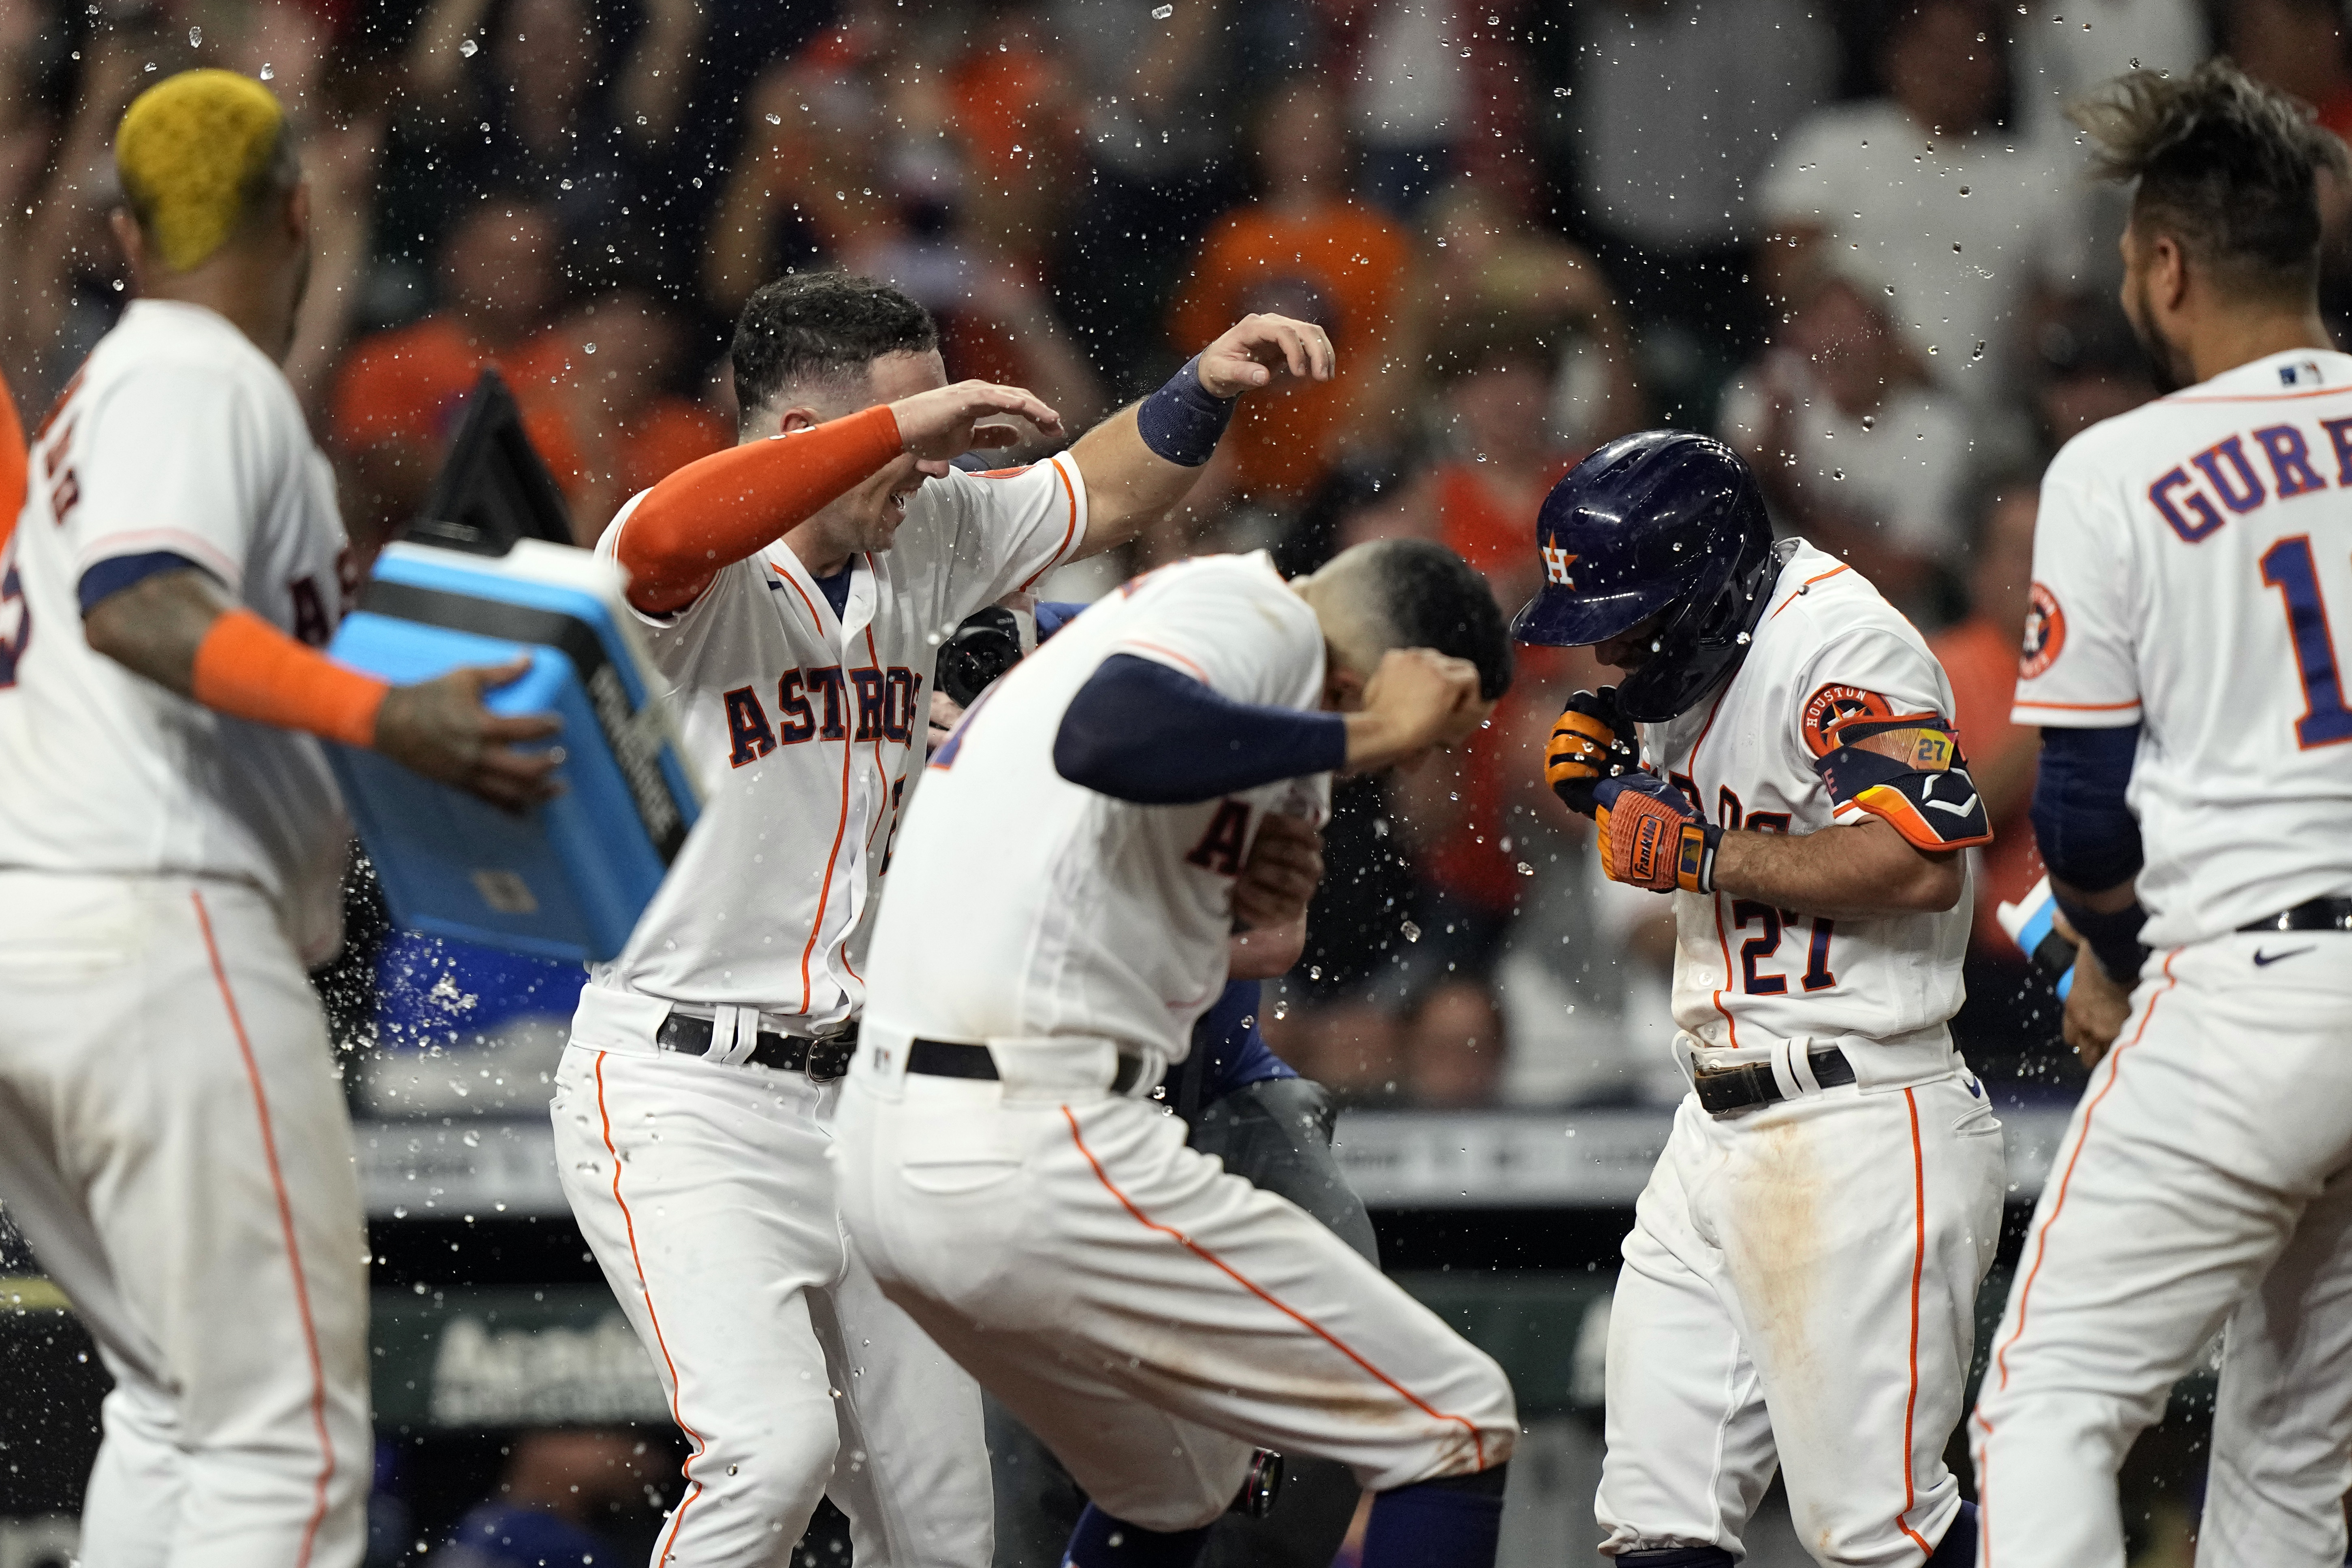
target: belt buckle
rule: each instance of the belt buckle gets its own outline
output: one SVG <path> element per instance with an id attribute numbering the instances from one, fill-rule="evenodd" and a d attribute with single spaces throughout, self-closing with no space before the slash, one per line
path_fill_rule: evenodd
<path id="1" fill-rule="evenodd" d="M 804 1073 L 811 1083 L 820 1085 L 835 1081 L 845 1076 L 850 1066 L 856 1048 L 856 1036 L 813 1037 L 807 1042 Z"/>

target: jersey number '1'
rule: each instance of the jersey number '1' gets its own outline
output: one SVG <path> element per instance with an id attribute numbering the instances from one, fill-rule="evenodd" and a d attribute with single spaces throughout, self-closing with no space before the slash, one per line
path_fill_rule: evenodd
<path id="1" fill-rule="evenodd" d="M 2298 535 L 2279 540 L 2260 559 L 2264 584 L 2279 589 L 2284 597 L 2295 659 L 2307 710 L 2295 725 L 2299 745 L 2305 749 L 2352 740 L 2352 710 L 2346 706 L 2341 677 L 2309 536 Z"/>

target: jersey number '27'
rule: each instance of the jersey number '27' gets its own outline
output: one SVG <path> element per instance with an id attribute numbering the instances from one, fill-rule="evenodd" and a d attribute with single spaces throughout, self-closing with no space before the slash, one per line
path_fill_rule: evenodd
<path id="1" fill-rule="evenodd" d="M 1739 900 L 1730 907 L 1736 927 L 1743 931 L 1755 922 L 1762 924 L 1759 933 L 1741 943 L 1744 990 L 1749 994 L 1780 995 L 1789 992 L 1788 975 L 1759 973 L 1758 961 L 1776 955 L 1787 926 L 1795 922 L 1799 915 L 1756 900 Z M 1833 921 L 1827 917 L 1811 917 L 1806 966 L 1800 979 L 1804 992 L 1811 993 L 1833 988 L 1837 980 L 1829 966 L 1829 952 L 1834 931 Z"/>
<path id="2" fill-rule="evenodd" d="M 2352 741 L 2352 709 L 2347 708 L 2341 676 L 2309 536 L 2297 535 L 2279 540 L 2260 559 L 2264 584 L 2280 590 L 2285 601 L 2295 660 L 2307 710 L 2295 724 L 2299 745 L 2305 749 Z"/>

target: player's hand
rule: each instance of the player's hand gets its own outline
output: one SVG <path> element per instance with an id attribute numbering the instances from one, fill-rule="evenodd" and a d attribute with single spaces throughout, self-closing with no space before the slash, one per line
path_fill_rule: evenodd
<path id="1" fill-rule="evenodd" d="M 544 740 L 561 731 L 561 720 L 553 714 L 503 716 L 491 713 L 482 703 L 482 694 L 521 677 L 530 661 L 524 658 L 501 667 L 465 667 L 433 680 L 393 689 L 378 711 L 374 750 L 428 778 L 459 787 L 512 813 L 552 797 L 561 788 L 549 775 L 564 759 L 561 748 L 520 749 L 521 743 Z"/>
<path id="2" fill-rule="evenodd" d="M 1622 716 L 1617 704 L 1617 689 L 1612 684 L 1595 691 L 1580 689 L 1571 695 L 1553 729 L 1545 752 L 1547 784 L 1570 809 L 1589 817 L 1595 816 L 1594 788 L 1602 779 L 1631 774 L 1638 765 L 1638 752 L 1628 738 L 1633 728 Z"/>
<path id="3" fill-rule="evenodd" d="M 1335 351 L 1327 331 L 1316 324 L 1268 312 L 1246 316 L 1201 353 L 1196 373 L 1204 390 L 1220 399 L 1271 384 L 1278 367 L 1299 380 L 1328 381 L 1336 374 Z"/>
<path id="4" fill-rule="evenodd" d="M 1722 831 L 1705 820 L 1678 788 L 1653 774 L 1637 772 L 1625 776 L 1601 779 L 1594 787 L 1598 851 L 1605 875 L 1612 880 L 1663 892 L 1676 890 L 1711 891 L 1713 858 Z"/>
<path id="5" fill-rule="evenodd" d="M 2063 1008 L 2061 1035 L 2067 1045 L 2073 1048 L 2087 1071 L 2096 1067 L 2119 1035 L 2130 1011 L 2131 984 L 2111 978 L 2087 942 L 2083 942 L 2061 915 L 2054 919 L 2055 929 L 2077 944 L 2077 958 L 2072 971 L 2074 978 Z"/>
<path id="6" fill-rule="evenodd" d="M 1251 928 L 1272 929 L 1300 921 L 1323 875 L 1322 836 L 1316 827 L 1297 818 L 1269 812 L 1263 820 L 1233 890 L 1232 904 L 1234 918 Z"/>
<path id="7" fill-rule="evenodd" d="M 965 711 L 964 708 L 944 693 L 935 689 L 930 693 L 928 715 L 927 752 L 934 752 L 948 740 Z"/>
<path id="8" fill-rule="evenodd" d="M 898 424 L 904 449 L 920 459 L 943 462 L 971 449 L 1014 446 L 1024 433 L 1008 425 L 980 425 L 980 421 L 996 416 L 1018 416 L 1049 437 L 1063 433 L 1058 413 L 1024 389 L 970 380 L 898 400 L 889 405 Z"/>
<path id="9" fill-rule="evenodd" d="M 1455 745 L 1468 739 L 1490 715 L 1495 704 L 1480 696 L 1478 673 L 1471 663 L 1425 648 L 1390 649 L 1363 689 L 1361 709 L 1347 715 L 1347 771 L 1357 773 L 1416 763 L 1433 747 Z"/>

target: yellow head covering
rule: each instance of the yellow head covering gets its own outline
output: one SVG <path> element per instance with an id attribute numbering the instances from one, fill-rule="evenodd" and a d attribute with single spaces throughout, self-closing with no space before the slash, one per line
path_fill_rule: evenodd
<path id="1" fill-rule="evenodd" d="M 285 116 L 276 98 L 257 80 L 236 72 L 208 68 L 177 73 L 142 93 L 124 113 L 116 135 L 115 156 L 124 196 L 166 267 L 184 272 L 199 266 L 225 244 L 239 226 L 247 200 L 274 159 Z"/>

